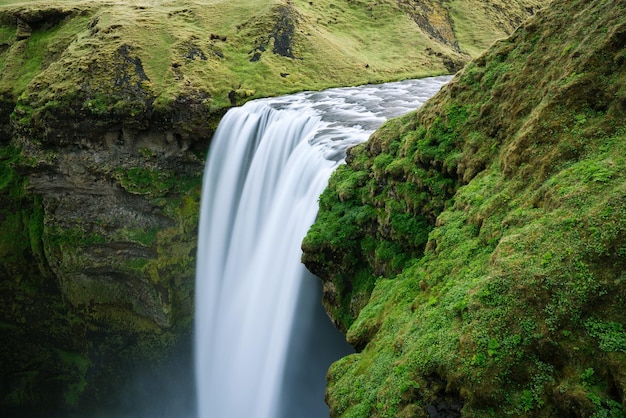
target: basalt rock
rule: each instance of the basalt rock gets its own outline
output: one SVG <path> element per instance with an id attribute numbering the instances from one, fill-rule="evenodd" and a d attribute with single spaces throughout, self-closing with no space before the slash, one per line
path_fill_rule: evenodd
<path id="1" fill-rule="evenodd" d="M 179 386 L 187 388 L 183 408 L 192 408 L 193 391 L 191 369 L 190 335 L 192 319 L 195 247 L 203 160 L 215 122 L 224 111 L 210 113 L 203 103 L 208 96 L 198 92 L 177 97 L 167 110 L 153 110 L 154 96 L 144 83 L 148 81 L 141 62 L 128 46 L 115 49 L 106 68 L 94 61 L 89 70 L 91 74 L 111 73 L 105 85 L 88 78 L 76 94 L 66 97 L 63 106 L 32 108 L 38 99 L 37 94 L 13 104 L 12 124 L 3 129 L 11 145 L 5 145 L 3 161 L 5 169 L 0 197 L 4 203 L 0 220 L 2 236 L 13 233 L 13 244 L 2 247 L 5 271 L 2 275 L 2 316 L 7 342 L 2 347 L 2 408 L 8 416 L 51 414 L 56 410 L 100 411 L 110 409 L 112 414 L 132 412 L 134 406 L 114 407 L 121 388 L 138 378 L 154 382 L 166 366 L 182 354 L 187 372 Z M 156 404 L 161 402 L 157 394 L 146 397 Z"/>

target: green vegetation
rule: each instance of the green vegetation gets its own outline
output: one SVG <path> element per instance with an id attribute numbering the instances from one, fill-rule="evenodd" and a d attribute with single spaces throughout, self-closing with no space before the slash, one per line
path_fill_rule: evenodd
<path id="1" fill-rule="evenodd" d="M 419 416 L 440 402 L 463 404 L 463 416 L 551 416 L 626 417 L 626 362 L 624 326 L 626 230 L 626 117 L 625 3 L 590 0 L 571 2 L 558 0 L 466 67 L 442 91 L 417 112 L 388 122 L 365 143 L 350 150 L 346 165 L 335 173 L 320 200 L 320 215 L 303 243 L 304 261 L 324 282 L 324 304 L 358 352 L 335 363 L 329 373 L 328 399 L 333 416 L 360 417 Z M 392 268 L 381 260 L 404 260 Z M 389 251 L 382 259 L 375 249 L 382 246 Z"/>
<path id="2" fill-rule="evenodd" d="M 193 278 L 202 166 L 211 136 L 226 109 L 254 98 L 304 90 L 396 80 L 454 72 L 494 40 L 508 34 L 546 0 L 465 0 L 412 2 L 391 0 L 258 0 L 88 1 L 84 0 L 22 1 L 0 0 L 0 327 L 6 337 L 0 349 L 0 415 L 29 416 L 42 410 L 66 416 L 112 402 L 112 396 L 140 366 L 156 372 L 189 337 L 193 310 Z M 342 218 L 336 220 L 335 231 L 358 241 L 345 260 L 356 273 L 353 283 L 337 289 L 344 296 L 352 292 L 359 297 L 343 298 L 341 322 L 347 328 L 367 302 L 379 276 L 390 278 L 405 271 L 423 251 L 435 216 L 446 207 L 456 187 L 455 178 L 428 167 L 414 168 L 410 158 L 394 158 L 411 151 L 389 144 L 390 153 L 371 163 L 361 157 L 359 173 L 337 184 L 345 195 L 344 210 L 360 226 L 345 232 Z M 441 117 L 439 132 L 448 138 L 440 145 L 428 131 L 418 133 L 415 139 L 430 144 L 425 159 L 436 156 L 452 167 L 460 157 L 447 153 L 456 146 L 458 132 L 444 124 L 448 118 L 461 126 L 470 115 L 454 107 Z M 608 347 L 616 346 L 620 334 L 600 316 L 591 331 Z M 397 176 L 389 185 L 369 178 L 368 170 L 373 167 Z M 611 182 L 619 173 L 604 165 L 589 181 Z M 428 177 L 423 190 L 405 186 L 399 179 L 405 175 L 420 179 Z M 409 369 L 398 370 L 404 384 L 411 385 Z M 595 116 L 581 111 L 579 123 L 587 125 Z M 352 195 L 355 185 L 367 185 L 363 195 Z M 370 195 L 377 198 L 366 208 L 360 203 Z M 426 210 L 431 188 L 438 197 Z M 388 200 L 385 196 L 406 196 L 405 201 Z"/>
<path id="3" fill-rule="evenodd" d="M 159 115 L 175 107 L 179 97 L 193 97 L 204 114 L 253 98 L 277 95 L 301 90 L 380 82 L 446 73 L 459 69 L 471 56 L 475 56 L 494 40 L 508 34 L 526 17 L 545 2 L 537 0 L 520 0 L 489 9 L 483 0 L 452 1 L 444 7 L 435 1 L 416 9 L 407 2 L 355 0 L 280 1 L 276 0 L 236 1 L 203 0 L 191 2 L 180 1 L 134 2 L 19 2 L 5 1 L 0 4 L 0 65 L 3 75 L 0 81 L 0 92 L 7 92 L 30 110 L 17 112 L 15 120 L 26 127 L 38 129 L 66 114 L 101 119 L 125 115 L 145 117 L 152 107 Z M 453 29 L 459 27 L 458 39 Z"/>

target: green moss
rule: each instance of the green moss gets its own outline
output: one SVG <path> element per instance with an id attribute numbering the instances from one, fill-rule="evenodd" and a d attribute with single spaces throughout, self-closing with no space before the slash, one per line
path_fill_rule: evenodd
<path id="1" fill-rule="evenodd" d="M 615 322 L 598 322 L 591 318 L 585 322 L 585 324 L 587 331 L 591 337 L 597 338 L 599 340 L 598 345 L 600 349 L 606 352 L 622 352 L 626 353 L 626 334 L 621 323 Z"/>
<path id="2" fill-rule="evenodd" d="M 156 227 L 147 229 L 129 230 L 122 230 L 118 232 L 118 239 L 125 241 L 137 242 L 144 246 L 149 247 L 155 244 L 159 230 L 160 229 Z"/>
<path id="3" fill-rule="evenodd" d="M 163 198 L 169 193 L 188 193 L 198 189 L 201 183 L 201 176 L 190 176 L 182 177 L 174 175 L 173 171 L 147 167 L 133 167 L 127 169 L 117 168 L 114 173 L 113 176 L 125 190 L 133 194 L 145 195 L 150 198 L 154 199 Z"/>
<path id="4" fill-rule="evenodd" d="M 387 123 L 364 144 L 348 152 L 347 164 L 333 176 L 320 201 L 320 215 L 303 244 L 305 264 L 321 276 L 326 289 L 342 289 L 341 298 L 328 291 L 324 298 L 332 318 L 348 326 L 347 338 L 359 352 L 334 364 L 329 371 L 328 399 L 332 414 L 339 416 L 417 416 L 444 399 L 463 403 L 463 416 L 623 416 L 626 361 L 623 350 L 624 254 L 626 215 L 623 168 L 626 143 L 623 102 L 618 93 L 626 81 L 622 57 L 624 46 L 612 34 L 621 33 L 623 5 L 592 0 L 557 3 L 471 64 L 418 112 Z M 350 292 L 353 277 L 364 283 L 375 283 L 367 302 L 356 311 L 350 309 L 364 297 Z M 332 235 L 339 229 L 363 238 L 349 244 L 332 241 Z M 358 225 L 347 213 L 357 213 L 360 206 L 373 214 L 365 225 Z M 578 45 L 566 60 L 557 59 L 572 42 Z M 345 261 L 362 252 L 357 269 Z M 424 247 L 417 245 L 427 233 Z"/>
<path id="5" fill-rule="evenodd" d="M 122 187 L 129 192 L 135 194 L 143 194 L 158 197 L 168 192 L 175 182 L 175 178 L 169 173 L 159 170 L 141 167 L 135 167 L 126 170 L 120 169 L 116 169 L 116 175 Z"/>
<path id="6" fill-rule="evenodd" d="M 433 227 L 434 215 L 444 208 L 457 187 L 458 181 L 453 174 L 455 166 L 447 156 L 461 143 L 457 130 L 467 121 L 467 115 L 464 109 L 452 106 L 445 114 L 445 120 L 450 122 L 450 127 L 443 127 L 442 118 L 437 118 L 430 129 L 416 129 L 415 114 L 410 114 L 385 125 L 364 145 L 350 149 L 347 164 L 335 171 L 329 182 L 329 186 L 320 198 L 320 211 L 318 219 L 303 242 L 305 264 L 317 275 L 335 282 L 349 282 L 350 286 L 335 286 L 344 290 L 338 295 L 339 305 L 347 309 L 338 316 L 343 318 L 341 325 L 348 329 L 364 303 L 350 303 L 359 288 L 359 300 L 366 301 L 375 279 L 355 280 L 367 274 L 391 277 L 402 271 L 410 260 L 420 256 L 428 240 L 428 235 Z M 444 167 L 444 173 L 432 167 Z M 369 285 L 360 287 L 361 280 Z"/>
<path id="7" fill-rule="evenodd" d="M 96 244 L 102 244 L 107 241 L 105 237 L 97 233 L 89 233 L 83 228 L 79 226 L 67 229 L 63 229 L 58 226 L 51 226 L 46 229 L 45 241 L 47 245 L 53 248 L 57 248 L 61 250 L 66 249 L 64 250 L 74 249 L 83 246 L 88 246 Z"/>
<path id="8" fill-rule="evenodd" d="M 7 271 L 22 276 L 18 271 L 25 270 L 19 266 L 24 262 L 25 254 L 31 253 L 38 262 L 42 262 L 43 252 L 41 244 L 41 240 L 43 233 L 43 211 L 40 197 L 27 195 L 25 189 L 26 179 L 20 176 L 16 170 L 19 164 L 23 164 L 23 158 L 19 149 L 11 145 L 0 147 L 0 201 L 2 205 L 0 211 L 0 256 Z"/>
<path id="9" fill-rule="evenodd" d="M 81 376 L 77 382 L 73 382 L 69 384 L 64 394 L 64 400 L 67 405 L 72 406 L 77 406 L 79 400 L 86 387 L 87 384 L 85 375 L 91 364 L 88 358 L 78 353 L 67 352 L 62 350 L 56 350 L 57 353 L 61 361 L 67 369 L 71 369 Z"/>
<path id="10" fill-rule="evenodd" d="M 24 194 L 21 188 L 23 180 L 16 172 L 16 166 L 21 160 L 21 155 L 20 151 L 17 147 L 10 145 L 0 147 L 0 192 L 14 198 L 17 198 Z"/>

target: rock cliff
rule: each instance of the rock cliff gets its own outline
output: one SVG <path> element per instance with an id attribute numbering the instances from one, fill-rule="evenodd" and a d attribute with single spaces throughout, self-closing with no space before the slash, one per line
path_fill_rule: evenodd
<path id="1" fill-rule="evenodd" d="M 110 414 L 137 413 L 136 400 L 147 397 L 161 416 L 193 409 L 189 340 L 193 309 L 193 280 L 200 186 L 204 160 L 212 132 L 227 108 L 252 98 L 325 87 L 376 82 L 453 72 L 493 41 L 508 34 L 545 2 L 537 0 L 407 1 L 384 0 L 244 1 L 78 1 L 4 2 L 0 5 L 0 322 L 3 338 L 0 348 L 0 412 L 4 416 L 68 416 L 70 410 L 87 415 L 116 407 Z M 155 383 L 163 374 L 187 394 L 175 403 L 169 387 Z M 142 375 L 143 390 L 131 384 Z"/>
<path id="2" fill-rule="evenodd" d="M 419 111 L 388 122 L 365 143 L 349 150 L 347 164 L 337 169 L 320 199 L 320 215 L 303 242 L 304 262 L 324 282 L 324 305 L 358 352 L 335 363 L 329 372 L 327 396 L 332 416 L 360 417 L 555 416 L 581 417 L 624 416 L 626 401 L 626 336 L 624 315 L 626 243 L 626 182 L 624 177 L 626 130 L 626 1 L 556 0 L 472 62 Z"/>

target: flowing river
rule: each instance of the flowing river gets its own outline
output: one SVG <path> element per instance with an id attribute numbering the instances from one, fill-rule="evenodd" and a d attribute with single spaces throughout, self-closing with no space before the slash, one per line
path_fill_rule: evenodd
<path id="1" fill-rule="evenodd" d="M 347 148 L 363 141 L 386 120 L 417 108 L 440 89 L 450 78 L 444 76 L 386 84 L 326 90 L 252 101 L 229 111 L 220 123 L 212 143 L 204 175 L 197 259 L 195 333 L 196 382 L 199 418 L 239 418 L 318 417 L 329 416 L 324 401 L 325 375 L 330 363 L 351 352 L 344 338 L 331 324 L 322 307 L 320 283 L 301 263 L 301 242 L 317 214 L 317 201 L 334 169 L 342 162 Z"/>

